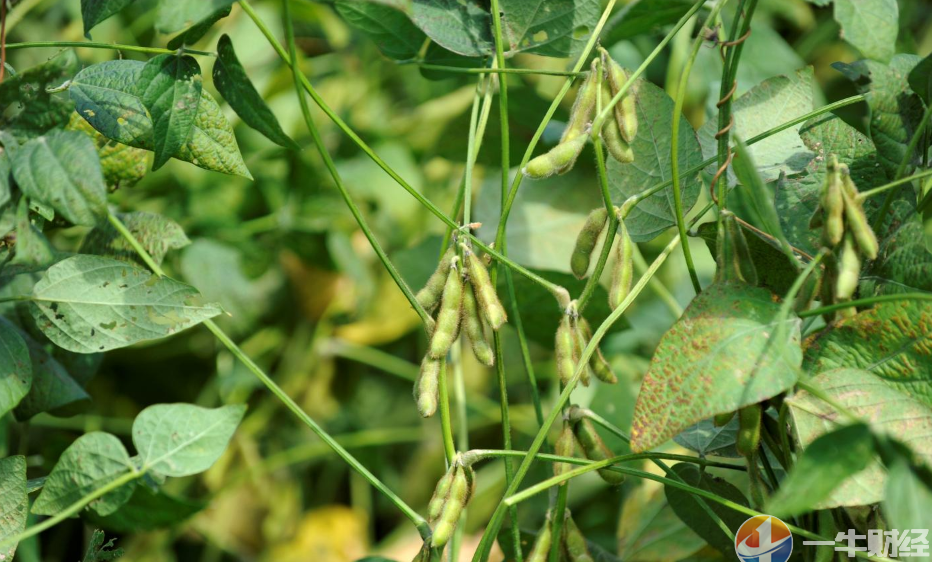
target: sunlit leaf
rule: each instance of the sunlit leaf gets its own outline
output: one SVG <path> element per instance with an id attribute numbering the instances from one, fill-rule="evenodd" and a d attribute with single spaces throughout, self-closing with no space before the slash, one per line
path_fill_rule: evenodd
<path id="1" fill-rule="evenodd" d="M 842 27 L 842 37 L 856 48 L 867 58 L 883 62 L 889 61 L 896 51 L 896 41 L 899 29 L 898 5 L 896 0 L 834 0 L 834 17 Z"/>
<path id="2" fill-rule="evenodd" d="M 0 542 L 20 533 L 25 530 L 29 507 L 26 482 L 26 460 L 24 456 L 11 456 L 0 460 Z M 17 543 L 5 547 L 0 553 L 0 560 L 12 560 L 17 547 Z"/>
<path id="3" fill-rule="evenodd" d="M 198 63 L 192 56 L 165 54 L 150 59 L 141 70 L 136 84 L 137 92 L 153 123 L 153 146 L 154 154 L 153 169 L 158 169 L 182 148 L 187 143 L 192 132 L 201 97 L 202 79 Z"/>

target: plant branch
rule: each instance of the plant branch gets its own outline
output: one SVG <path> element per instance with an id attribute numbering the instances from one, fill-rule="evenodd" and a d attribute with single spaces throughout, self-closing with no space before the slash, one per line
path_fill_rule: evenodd
<path id="1" fill-rule="evenodd" d="M 845 302 L 828 305 L 800 312 L 798 316 L 802 318 L 810 317 L 851 307 L 869 306 L 875 304 L 883 302 L 890 302 L 910 300 L 916 300 L 923 301 L 932 300 L 932 293 L 902 293 L 896 294 L 879 295 Z"/>
<path id="2" fill-rule="evenodd" d="M 563 76 L 576 76 L 582 73 L 570 71 L 560 71 L 540 69 L 480 67 L 470 68 L 440 65 L 427 63 L 420 60 L 410 60 L 408 61 L 400 61 L 396 64 L 403 65 L 408 65 L 413 64 L 423 69 L 462 74 L 497 74 L 534 75 Z"/>
<path id="3" fill-rule="evenodd" d="M 131 45 L 85 41 L 43 41 L 39 42 L 26 42 L 10 43 L 6 45 L 6 50 L 11 50 L 35 48 L 68 48 L 66 47 L 112 50 L 153 54 L 176 54 L 180 51 L 186 54 L 213 57 L 217 56 L 215 52 L 190 49 L 186 47 L 174 50 L 155 47 L 146 47 Z"/>

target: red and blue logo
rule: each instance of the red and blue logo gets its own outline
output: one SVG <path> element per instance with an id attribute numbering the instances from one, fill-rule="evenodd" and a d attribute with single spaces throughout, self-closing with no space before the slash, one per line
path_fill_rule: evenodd
<path id="1" fill-rule="evenodd" d="M 737 555 L 742 562 L 787 562 L 792 552 L 793 546 L 792 534 L 786 524 L 778 518 L 766 515 L 760 515 L 751 518 L 744 522 L 738 530 L 735 537 L 735 548 Z"/>

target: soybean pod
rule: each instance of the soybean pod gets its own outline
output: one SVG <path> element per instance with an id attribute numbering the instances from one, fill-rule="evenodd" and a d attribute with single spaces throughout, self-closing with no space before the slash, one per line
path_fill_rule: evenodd
<path id="1" fill-rule="evenodd" d="M 577 237 L 576 243 L 572 254 L 570 263 L 573 274 L 579 279 L 585 278 L 590 264 L 591 257 L 600 236 L 604 229 L 608 219 L 608 211 L 602 207 L 591 211 Z"/>
<path id="2" fill-rule="evenodd" d="M 629 235 L 624 220 L 619 220 L 619 235 L 615 253 L 615 261 L 613 265 L 611 283 L 609 293 L 609 305 L 612 310 L 616 309 L 630 293 L 633 279 L 633 243 Z"/>
<path id="3" fill-rule="evenodd" d="M 856 291 L 859 279 L 861 265 L 861 261 L 851 233 L 850 232 L 845 235 L 841 248 L 840 256 L 838 262 L 838 268 L 835 292 L 835 298 L 840 301 L 845 301 L 850 299 Z"/>
<path id="4" fill-rule="evenodd" d="M 870 225 L 865 213 L 856 187 L 848 174 L 844 174 L 842 196 L 847 221 L 848 231 L 853 235 L 861 254 L 870 259 L 876 259 L 879 249 L 878 241 L 874 232 Z"/>
<path id="5" fill-rule="evenodd" d="M 568 513 L 564 521 L 563 533 L 563 545 L 569 562 L 594 562 L 585 538 L 582 534 L 572 517 Z"/>
<path id="6" fill-rule="evenodd" d="M 830 248 L 840 244 L 844 233 L 844 209 L 842 176 L 847 173 L 847 166 L 838 163 L 835 155 L 830 155 L 827 167 L 827 172 L 820 196 L 820 206 L 823 212 L 823 225 L 822 238 L 823 244 Z"/>
<path id="7" fill-rule="evenodd" d="M 761 420 L 762 410 L 760 404 L 755 404 L 742 408 L 738 411 L 739 425 L 739 429 L 736 441 L 737 452 L 746 457 L 754 455 L 757 451 L 759 446 L 761 433 Z"/>
<path id="8" fill-rule="evenodd" d="M 438 406 L 439 396 L 439 378 L 442 365 L 444 359 L 436 359 L 426 355 L 422 361 L 419 373 L 415 383 L 414 395 L 420 415 L 425 418 L 430 417 L 436 412 Z"/>
<path id="9" fill-rule="evenodd" d="M 579 365 L 584 349 L 588 342 L 584 337 L 579 327 L 578 318 L 570 318 L 570 323 L 573 339 L 573 362 L 574 366 Z M 589 364 L 587 363 L 581 367 L 582 369 L 580 379 L 581 384 L 586 387 L 590 385 L 592 370 Z"/>
<path id="10" fill-rule="evenodd" d="M 552 539 L 552 533 L 551 522 L 548 516 L 545 520 L 543 525 L 538 533 L 531 551 L 526 560 L 528 562 L 547 562 L 551 547 Z"/>
<path id="11" fill-rule="evenodd" d="M 563 143 L 585 134 L 591 120 L 595 107 L 598 90 L 602 81 L 602 72 L 600 64 L 595 58 L 592 62 L 590 72 L 579 88 L 567 125 L 559 141 Z"/>
<path id="12" fill-rule="evenodd" d="M 455 254 L 454 248 L 451 244 L 443 255 L 436 269 L 430 277 L 425 285 L 416 295 L 416 299 L 421 306 L 428 310 L 432 309 L 439 303 L 449 271 L 451 262 Z"/>
<path id="13" fill-rule="evenodd" d="M 568 457 L 572 457 L 575 455 L 576 443 L 576 439 L 574 435 L 572 425 L 568 420 L 564 420 L 562 429 L 554 445 L 554 452 L 557 456 Z M 559 476 L 569 471 L 574 467 L 568 463 L 560 462 L 553 463 L 554 476 Z"/>
<path id="14" fill-rule="evenodd" d="M 548 177 L 556 173 L 565 173 L 571 169 L 586 143 L 588 135 L 584 134 L 558 144 L 549 151 L 530 160 L 522 171 L 526 176 L 535 179 L 540 179 Z"/>
<path id="15" fill-rule="evenodd" d="M 629 143 L 633 141 L 637 134 L 638 126 L 635 85 L 633 84 L 615 106 L 614 110 L 616 122 L 623 139 Z M 610 56 L 606 50 L 600 49 L 604 67 L 613 96 L 617 94 L 629 79 L 629 74 L 616 62 Z"/>
<path id="16" fill-rule="evenodd" d="M 471 493 L 471 484 L 462 465 L 456 464 L 455 470 L 448 497 L 444 504 L 436 521 L 431 540 L 432 546 L 438 548 L 443 547 L 450 540 Z"/>
<path id="17" fill-rule="evenodd" d="M 590 420 L 586 418 L 581 418 L 575 424 L 574 429 L 576 437 L 586 457 L 591 460 L 596 461 L 606 460 L 614 457 L 615 455 L 606 445 Z M 624 482 L 625 478 L 624 474 L 612 471 L 607 468 L 597 470 L 604 481 L 612 485 L 619 485 Z"/>
<path id="18" fill-rule="evenodd" d="M 589 365 L 592 371 L 599 380 L 608 384 L 616 384 L 618 380 L 611 367 L 597 345 L 589 360 Z M 588 321 L 581 317 L 578 317 L 577 324 L 583 335 L 584 341 L 589 342 L 592 336 L 591 328 Z"/>
<path id="19" fill-rule="evenodd" d="M 628 142 L 623 137 L 616 120 L 608 120 L 603 123 L 599 133 L 610 155 L 621 163 L 630 163 L 634 161 L 635 157 L 634 153 Z M 610 98 L 608 88 L 603 86 L 603 98 Z"/>
<path id="20" fill-rule="evenodd" d="M 470 342 L 475 357 L 482 363 L 487 366 L 494 366 L 494 353 L 486 338 L 484 327 L 484 323 L 480 315 L 477 304 L 473 286 L 470 281 L 464 289 L 463 300 L 463 330 Z"/>
<path id="21" fill-rule="evenodd" d="M 454 257 L 451 261 L 448 276 L 446 280 L 435 328 L 430 343 L 429 355 L 436 359 L 444 358 L 457 337 L 460 329 L 462 314 L 463 290 L 463 280 L 457 268 L 459 257 Z"/>
<path id="22" fill-rule="evenodd" d="M 507 316 L 489 276 L 488 271 L 482 261 L 467 248 L 464 248 L 464 253 L 468 275 L 481 313 L 493 330 L 498 330 L 507 320 Z"/>
<path id="23" fill-rule="evenodd" d="M 449 495 L 455 472 L 456 466 L 452 465 L 438 482 L 436 486 L 432 497 L 428 505 L 428 522 L 432 524 L 440 515 Z"/>
<path id="24" fill-rule="evenodd" d="M 557 374 L 559 379 L 564 386 L 569 384 L 575 370 L 576 362 L 574 358 L 575 354 L 575 338 L 569 315 L 564 315 L 560 322 L 556 333 L 555 344 L 555 357 Z"/>

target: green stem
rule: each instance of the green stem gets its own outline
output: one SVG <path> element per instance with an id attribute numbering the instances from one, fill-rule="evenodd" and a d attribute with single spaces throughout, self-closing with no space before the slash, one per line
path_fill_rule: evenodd
<path id="1" fill-rule="evenodd" d="M 890 294 L 874 296 L 841 303 L 837 303 L 799 312 L 798 316 L 802 318 L 810 317 L 851 307 L 869 306 L 875 304 L 883 302 L 891 302 L 907 300 L 916 300 L 923 301 L 932 300 L 932 293 L 902 293 L 898 294 Z"/>
<path id="2" fill-rule="evenodd" d="M 14 296 L 0 297 L 0 303 L 15 302 L 29 301 L 33 300 L 33 295 L 12 295 Z"/>
<path id="3" fill-rule="evenodd" d="M 646 452 L 644 453 L 634 453 L 623 456 L 626 461 L 649 460 L 666 460 L 691 463 L 699 466 L 725 469 L 739 471 L 746 471 L 743 465 L 726 463 L 693 456 L 655 452 Z M 517 450 L 485 449 L 474 449 L 463 454 L 464 461 L 468 463 L 480 462 L 484 460 L 507 457 L 518 458 L 528 457 L 528 452 Z M 560 462 L 580 466 L 588 466 L 596 462 L 584 458 L 574 457 L 566 457 L 552 454 L 538 453 L 534 459 L 537 460 L 552 463 Z"/>
<path id="4" fill-rule="evenodd" d="M 920 122 L 912 136 L 904 154 L 899 164 L 893 179 L 897 180 L 901 178 L 905 172 L 909 164 L 910 159 L 924 133 L 927 122 L 932 118 L 932 104 L 929 104 L 926 108 Z M 880 232 L 883 222 L 896 194 L 897 193 L 891 191 L 887 195 L 880 209 L 873 225 L 874 232 Z"/>
<path id="5" fill-rule="evenodd" d="M 114 50 L 132 52 L 137 52 L 151 54 L 176 54 L 180 50 L 172 50 L 163 48 L 151 47 L 147 47 L 99 42 L 79 41 L 44 41 L 42 42 L 28 42 L 10 43 L 6 45 L 6 49 L 10 50 L 34 48 L 62 48 L 69 47 Z M 216 57 L 216 53 L 185 48 L 179 49 L 186 54 L 214 57 Z"/>
<path id="6" fill-rule="evenodd" d="M 565 518 L 566 507 L 568 496 L 569 483 L 568 482 L 557 488 L 557 497 L 552 514 L 551 529 L 552 537 L 551 548 L 548 557 L 548 562 L 560 562 L 563 543 L 562 536 L 562 529 Z"/>
<path id="7" fill-rule="evenodd" d="M 448 361 L 442 359 L 438 380 L 438 396 L 441 427 L 441 432 L 446 458 L 447 466 L 451 466 L 456 456 L 456 449 L 453 436 L 449 399 L 447 374 L 448 368 Z"/>
<path id="8" fill-rule="evenodd" d="M 440 71 L 463 74 L 497 74 L 534 75 L 563 76 L 576 76 L 581 73 L 569 71 L 561 71 L 538 69 L 512 68 L 497 68 L 483 67 L 469 68 L 449 66 L 424 63 L 418 60 L 400 61 L 399 65 L 414 64 L 423 69 Z"/>
<path id="9" fill-rule="evenodd" d="M 701 293 L 701 286 L 692 256 L 687 236 L 680 181 L 679 140 L 680 125 L 685 118 L 682 113 L 686 95 L 689 77 L 696 58 L 705 39 L 702 29 L 711 28 L 711 24 L 716 18 L 728 0 L 719 0 L 709 14 L 699 33 L 694 40 L 689 56 L 680 75 L 680 81 L 677 90 L 672 118 L 671 141 L 671 161 L 672 187 L 676 222 L 682 243 L 682 250 L 688 272 L 696 294 Z"/>
<path id="10" fill-rule="evenodd" d="M 925 170 L 925 171 L 914 174 L 910 176 L 898 179 L 883 185 L 864 192 L 860 193 L 860 197 L 864 199 L 869 198 L 893 188 L 928 176 L 932 176 L 932 170 Z"/>
<path id="11" fill-rule="evenodd" d="M 9 547 L 40 533 L 75 515 L 92 502 L 108 493 L 141 477 L 146 473 L 145 469 L 136 470 L 134 469 L 108 483 L 76 501 L 55 515 L 14 535 L 0 541 L 0 551 L 4 551 Z"/>

